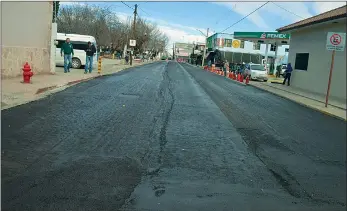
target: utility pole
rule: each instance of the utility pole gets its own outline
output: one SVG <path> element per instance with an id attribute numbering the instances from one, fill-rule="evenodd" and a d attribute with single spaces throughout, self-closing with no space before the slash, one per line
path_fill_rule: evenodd
<path id="1" fill-rule="evenodd" d="M 206 36 L 205 45 L 204 52 L 202 60 L 202 67 L 204 67 L 205 58 L 206 54 L 207 46 L 207 41 L 209 30 L 209 28 L 207 28 L 207 32 Z"/>
<path id="2" fill-rule="evenodd" d="M 135 34 L 136 36 L 136 31 L 135 33 L 136 27 L 136 23 L 137 9 L 138 5 L 136 3 L 135 5 L 134 14 L 133 27 L 132 34 L 132 38 L 134 39 L 136 38 Z M 132 60 L 133 60 L 132 56 L 133 56 L 130 50 L 130 65 L 132 65 Z M 135 45 L 133 49 L 134 51 L 135 49 Z"/>
<path id="3" fill-rule="evenodd" d="M 172 60 L 175 60 L 175 44 L 173 42 L 173 56 Z"/>
<path id="4" fill-rule="evenodd" d="M 129 39 L 129 32 L 130 30 L 127 32 L 126 39 L 126 45 L 125 43 L 123 53 L 123 57 L 124 59 L 127 54 L 127 51 Z M 129 29 L 131 29 L 131 18 L 129 15 L 127 18 L 127 24 L 126 22 L 127 30 Z"/>

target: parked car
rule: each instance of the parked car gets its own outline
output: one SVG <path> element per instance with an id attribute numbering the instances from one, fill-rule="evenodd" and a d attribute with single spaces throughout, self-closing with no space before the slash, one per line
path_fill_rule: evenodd
<path id="1" fill-rule="evenodd" d="M 250 75 L 250 79 L 253 80 L 262 80 L 266 82 L 267 82 L 268 79 L 267 72 L 263 65 L 261 64 L 257 64 L 249 63 L 251 64 L 246 64 L 245 69 L 245 71 L 243 73 L 245 78 L 248 75 Z"/>

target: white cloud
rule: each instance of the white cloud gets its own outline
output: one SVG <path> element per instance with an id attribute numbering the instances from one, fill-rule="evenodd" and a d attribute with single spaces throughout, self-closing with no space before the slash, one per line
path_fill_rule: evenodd
<path id="1" fill-rule="evenodd" d="M 272 3 L 270 2 L 246 18 L 263 30 L 273 30 L 266 22 L 263 17 L 264 14 L 275 14 L 286 20 L 290 20 L 291 22 L 295 22 L 301 19 L 298 16 L 305 18 L 311 17 L 313 15 L 309 12 L 308 8 L 304 2 L 278 2 Z M 266 2 L 219 2 L 215 4 L 217 4 L 225 6 L 230 9 L 236 12 L 244 17 L 265 3 Z M 288 12 L 278 7 L 279 6 L 291 12 Z M 278 6 L 274 5 L 277 4 Z"/>
<path id="2" fill-rule="evenodd" d="M 225 6 L 230 9 L 238 13 L 243 16 L 245 16 L 266 2 L 219 2 L 215 4 L 217 4 Z M 264 28 L 262 29 L 267 30 L 270 28 L 268 25 L 261 16 L 258 11 L 257 11 L 248 17 L 248 19 L 260 28 Z"/>
<path id="3" fill-rule="evenodd" d="M 117 16 L 120 22 L 125 23 L 127 22 L 129 17 L 131 17 L 131 14 L 122 13 L 118 12 L 116 12 L 116 16 Z"/>
<path id="4" fill-rule="evenodd" d="M 156 24 L 160 31 L 167 35 L 169 39 L 168 49 L 172 48 L 173 43 L 178 42 L 186 42 L 191 43 L 196 42 L 205 43 L 205 37 L 199 33 L 197 29 L 198 29 L 205 33 L 206 29 L 201 29 L 189 26 L 168 22 L 164 20 L 152 18 L 152 17 L 141 16 L 141 18 L 143 18 L 155 24 Z M 132 18 L 132 14 L 117 12 L 116 13 L 117 17 L 118 15 L 119 20 L 125 23 L 130 15 Z"/>
<path id="5" fill-rule="evenodd" d="M 176 28 L 170 26 L 158 25 L 159 30 L 167 35 L 169 39 L 168 49 L 172 48 L 173 43 L 178 42 L 192 43 L 194 42 L 205 43 L 205 37 L 201 35 L 197 35 L 191 34 L 186 31 Z"/>
<path id="6" fill-rule="evenodd" d="M 314 10 L 315 10 L 317 14 L 323 13 L 334 9 L 339 7 L 347 5 L 346 4 L 346 2 L 335 2 L 329 1 L 331 2 L 314 2 Z"/>

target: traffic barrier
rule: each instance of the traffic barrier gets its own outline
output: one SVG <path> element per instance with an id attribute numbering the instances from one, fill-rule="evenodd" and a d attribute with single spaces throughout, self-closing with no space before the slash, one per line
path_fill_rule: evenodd
<path id="1" fill-rule="evenodd" d="M 101 61 L 102 63 L 102 58 L 103 57 L 99 56 L 98 63 L 98 74 L 101 74 L 101 69 L 102 65 Z"/>
<path id="2" fill-rule="evenodd" d="M 240 77 L 240 82 L 243 83 L 244 79 L 244 77 L 242 73 Z"/>
<path id="3" fill-rule="evenodd" d="M 231 79 L 233 79 L 233 72 L 230 72 L 228 77 Z"/>
<path id="4" fill-rule="evenodd" d="M 249 76 L 247 75 L 245 82 L 246 85 L 250 84 L 249 83 Z"/>

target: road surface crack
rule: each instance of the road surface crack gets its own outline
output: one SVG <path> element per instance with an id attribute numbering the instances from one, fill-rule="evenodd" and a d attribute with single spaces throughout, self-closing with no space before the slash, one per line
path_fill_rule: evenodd
<path id="1" fill-rule="evenodd" d="M 161 128 L 159 138 L 160 150 L 158 158 L 158 162 L 161 166 L 163 162 L 163 156 L 164 156 L 163 152 L 165 148 L 165 146 L 167 142 L 166 133 L 169 120 L 173 107 L 175 100 L 172 88 L 172 81 L 170 77 L 169 77 L 167 65 L 165 66 L 165 70 L 163 73 L 163 84 L 164 82 L 162 89 L 163 89 L 163 93 L 168 93 L 168 100 L 167 100 L 169 105 L 168 107 L 164 113 L 163 118 L 163 124 Z M 165 94 L 164 97 L 164 103 L 167 104 L 165 101 Z"/>

